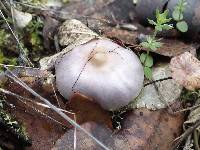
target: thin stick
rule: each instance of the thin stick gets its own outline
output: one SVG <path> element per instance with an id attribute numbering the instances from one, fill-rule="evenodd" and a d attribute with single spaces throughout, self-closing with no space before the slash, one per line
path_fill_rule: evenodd
<path id="1" fill-rule="evenodd" d="M 61 106 L 58 99 L 54 86 L 54 85 L 51 81 L 51 84 L 54 94 L 55 97 L 59 108 L 61 108 Z"/>
<path id="2" fill-rule="evenodd" d="M 76 30 L 72 31 L 74 30 L 70 31 L 69 33 L 82 34 L 94 36 L 98 36 L 98 35 L 94 33 L 89 33 L 87 32 L 75 31 Z"/>
<path id="3" fill-rule="evenodd" d="M 8 75 L 8 73 L 6 76 L 11 79 L 15 82 L 22 86 L 24 88 L 32 94 L 37 97 L 46 104 L 53 110 L 56 112 L 62 117 L 74 126 L 82 131 L 91 138 L 98 144 L 103 148 L 106 150 L 108 150 L 110 149 L 106 146 L 96 138 L 92 135 L 86 130 L 83 128 L 73 120 L 61 111 L 57 107 L 52 104 L 46 99 L 41 96 L 32 89 L 25 83 L 18 78 L 17 79 L 16 75 L 11 72 L 8 68 L 4 66 L 4 68 L 12 75 Z"/>
<path id="4" fill-rule="evenodd" d="M 27 98 L 25 98 L 21 96 L 10 91 L 6 90 L 2 88 L 0 88 L 0 92 L 2 92 L 2 93 L 16 97 L 18 100 L 32 109 L 36 112 L 40 114 L 53 121 L 59 124 L 64 127 L 65 125 L 53 118 L 49 116 L 45 113 L 37 109 L 30 105 L 25 101 L 22 100 L 26 100 L 32 102 L 33 102 L 33 103 L 38 105 L 39 104 L 35 103 L 31 100 Z M 39 105 L 39 106 L 43 106 L 44 107 L 43 105 Z"/>
<path id="5" fill-rule="evenodd" d="M 180 144 L 192 133 L 193 133 L 196 128 L 200 126 L 200 117 L 194 124 L 192 127 L 187 129 L 180 137 L 175 140 L 176 142 L 177 140 L 179 141 L 175 143 L 173 147 L 174 150 L 178 149 Z"/>
<path id="6" fill-rule="evenodd" d="M 1 15 L 3 19 L 6 23 L 8 27 L 15 39 L 18 45 L 21 52 L 23 52 L 22 56 L 21 54 L 22 59 L 26 61 L 26 63 L 27 61 L 30 66 L 34 66 L 29 59 L 30 58 L 26 58 L 24 57 L 25 51 L 20 43 L 19 39 L 17 37 L 9 24 L 2 11 L 1 10 L 0 8 L 0 15 Z"/>
<path id="7" fill-rule="evenodd" d="M 30 67 L 24 66 L 20 66 L 14 65 L 4 64 L 0 63 L 0 66 L 12 67 L 16 68 L 20 68 L 33 69 L 40 70 L 40 68 Z"/>
<path id="8" fill-rule="evenodd" d="M 3 2 L 0 1 L 0 7 L 1 5 L 0 9 L 2 6 L 2 8 L 5 12 L 8 16 L 10 12 L 8 11 L 6 7 L 3 3 Z"/>
<path id="9" fill-rule="evenodd" d="M 16 98 L 25 100 L 31 102 L 36 105 L 46 108 L 50 109 L 51 108 L 47 105 L 43 103 L 37 102 L 34 101 L 28 98 L 23 97 L 17 94 L 10 91 L 6 90 L 2 88 L 0 88 L 0 92 L 4 93 L 5 94 L 12 95 L 10 96 L 15 96 Z M 68 113 L 74 115 L 75 113 L 69 111 L 59 108 L 58 108 L 60 111 Z"/>
<path id="10" fill-rule="evenodd" d="M 77 140 L 77 135 L 76 137 L 77 133 L 77 129 L 74 125 L 74 150 L 76 150 Z M 75 114 L 74 117 L 75 123 L 76 121 L 77 120 Z"/>
<path id="11" fill-rule="evenodd" d="M 27 99 L 25 98 L 24 98 L 21 96 L 12 92 L 8 91 L 4 89 L 0 88 L 0 92 L 1 92 L 8 95 L 15 96 L 19 101 L 27 106 L 36 112 L 42 115 L 43 116 L 44 116 L 49 119 L 55 122 L 64 127 L 67 127 L 65 125 L 53 118 L 49 116 L 45 113 L 37 109 L 30 105 L 25 101 L 21 100 L 23 99 Z"/>
<path id="12" fill-rule="evenodd" d="M 179 110 L 173 113 L 178 113 L 187 111 L 191 111 L 191 110 L 195 109 L 200 106 L 200 104 L 196 104 L 198 105 L 194 105 L 194 106 L 183 109 Z"/>
<path id="13" fill-rule="evenodd" d="M 54 35 L 54 45 L 57 52 L 60 52 L 61 51 L 60 48 L 58 40 L 58 36 L 56 35 Z"/>
<path id="14" fill-rule="evenodd" d="M 152 81 L 153 82 L 149 82 L 145 84 L 143 85 L 146 86 L 153 84 L 157 82 L 159 82 L 167 80 L 172 79 L 172 77 L 167 77 L 165 78 L 164 78 Z"/>

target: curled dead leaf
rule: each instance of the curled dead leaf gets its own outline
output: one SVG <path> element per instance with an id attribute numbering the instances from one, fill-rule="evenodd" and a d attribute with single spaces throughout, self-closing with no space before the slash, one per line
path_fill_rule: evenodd
<path id="1" fill-rule="evenodd" d="M 193 90 L 199 88 L 200 88 L 200 61 L 196 58 L 190 53 L 188 52 L 186 52 L 182 54 L 171 59 L 170 66 L 170 68 L 172 72 L 172 78 L 177 81 L 180 85 L 184 86 L 185 88 L 189 90 Z"/>

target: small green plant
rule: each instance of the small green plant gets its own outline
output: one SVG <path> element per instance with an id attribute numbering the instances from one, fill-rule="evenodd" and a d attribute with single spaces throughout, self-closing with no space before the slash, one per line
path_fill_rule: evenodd
<path id="1" fill-rule="evenodd" d="M 177 29 L 182 32 L 187 32 L 188 30 L 188 26 L 187 22 L 183 20 L 184 18 L 183 14 L 185 10 L 187 5 L 187 1 L 185 0 L 178 0 L 178 2 L 174 9 L 174 12 L 173 10 L 172 16 L 175 21 L 177 21 L 176 26 Z"/>
<path id="2" fill-rule="evenodd" d="M 162 44 L 159 41 L 156 37 L 157 33 L 162 31 L 164 30 L 168 30 L 173 28 L 173 26 L 169 24 L 168 24 L 171 20 L 171 18 L 167 18 L 169 11 L 167 10 L 165 10 L 162 14 L 157 8 L 156 13 L 156 21 L 155 21 L 148 19 L 148 22 L 155 27 L 153 35 L 151 35 L 147 36 L 146 41 L 141 43 L 142 46 L 147 49 L 147 53 L 143 53 L 140 55 L 140 59 L 144 67 L 144 73 L 146 78 L 150 80 L 152 79 L 152 73 L 153 59 L 151 55 L 150 56 L 150 51 L 155 51 L 159 48 L 160 48 Z"/>
<path id="3" fill-rule="evenodd" d="M 180 98 L 182 101 L 195 103 L 195 101 L 197 101 L 200 97 L 200 89 L 198 89 L 194 91 L 190 91 L 184 88 L 182 89 L 184 90 L 182 90 Z"/>

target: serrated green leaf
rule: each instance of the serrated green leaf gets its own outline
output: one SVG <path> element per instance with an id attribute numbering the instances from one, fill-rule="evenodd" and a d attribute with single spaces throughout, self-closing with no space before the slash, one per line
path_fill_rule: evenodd
<path id="1" fill-rule="evenodd" d="M 144 67 L 144 74 L 147 79 L 151 80 L 152 78 L 152 68 L 146 67 Z"/>
<path id="2" fill-rule="evenodd" d="M 176 26 L 179 31 L 183 32 L 183 33 L 188 31 L 188 25 L 185 21 L 181 21 L 177 23 Z"/>
<path id="3" fill-rule="evenodd" d="M 149 43 L 147 42 L 143 42 L 139 44 L 141 45 L 141 46 L 145 48 L 149 49 Z"/>
<path id="4" fill-rule="evenodd" d="M 160 9 L 156 9 L 156 19 L 159 18 L 160 11 L 158 10 Z"/>
<path id="5" fill-rule="evenodd" d="M 141 44 L 143 47 L 148 49 L 152 51 L 156 51 L 157 49 L 161 47 L 162 44 L 152 37 L 150 35 L 149 37 L 148 35 L 147 40 L 146 42 L 142 42 Z"/>
<path id="6" fill-rule="evenodd" d="M 157 8 L 157 15 L 156 16 L 157 20 L 157 24 L 161 25 L 167 23 L 171 21 L 171 18 L 167 18 L 169 11 L 168 9 L 166 10 L 162 13 L 161 14 Z"/>
<path id="7" fill-rule="evenodd" d="M 153 60 L 152 56 L 145 54 L 147 53 L 142 53 L 140 56 L 140 60 L 144 66 L 148 67 L 152 67 L 153 65 Z M 146 61 L 145 62 L 145 60 L 146 60 Z"/>

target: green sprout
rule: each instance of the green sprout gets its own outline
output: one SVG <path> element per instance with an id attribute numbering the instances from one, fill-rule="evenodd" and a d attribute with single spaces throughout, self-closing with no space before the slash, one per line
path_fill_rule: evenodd
<path id="1" fill-rule="evenodd" d="M 186 8 L 187 4 L 186 0 L 178 0 L 178 2 L 174 9 L 173 13 L 172 14 L 173 19 L 176 21 L 177 21 L 176 26 L 177 29 L 182 32 L 187 32 L 188 30 L 188 26 L 187 22 L 183 20 L 184 18 L 183 14 Z"/>
<path id="2" fill-rule="evenodd" d="M 165 30 L 169 30 L 173 28 L 173 26 L 169 24 L 168 24 L 171 20 L 171 18 L 167 18 L 169 11 L 167 10 L 165 10 L 162 14 L 157 8 L 156 13 L 156 21 L 155 21 L 148 19 L 148 22 L 155 27 L 153 35 L 151 35 L 147 36 L 146 41 L 142 42 L 141 45 L 145 48 L 147 49 L 147 53 L 142 53 L 140 56 L 140 60 L 142 63 L 144 67 L 144 73 L 146 78 L 150 80 L 152 79 L 152 73 L 153 59 L 151 55 L 150 54 L 149 55 L 150 51 L 155 51 L 162 46 L 162 43 L 157 39 L 156 38 L 157 33 L 162 31 Z"/>

